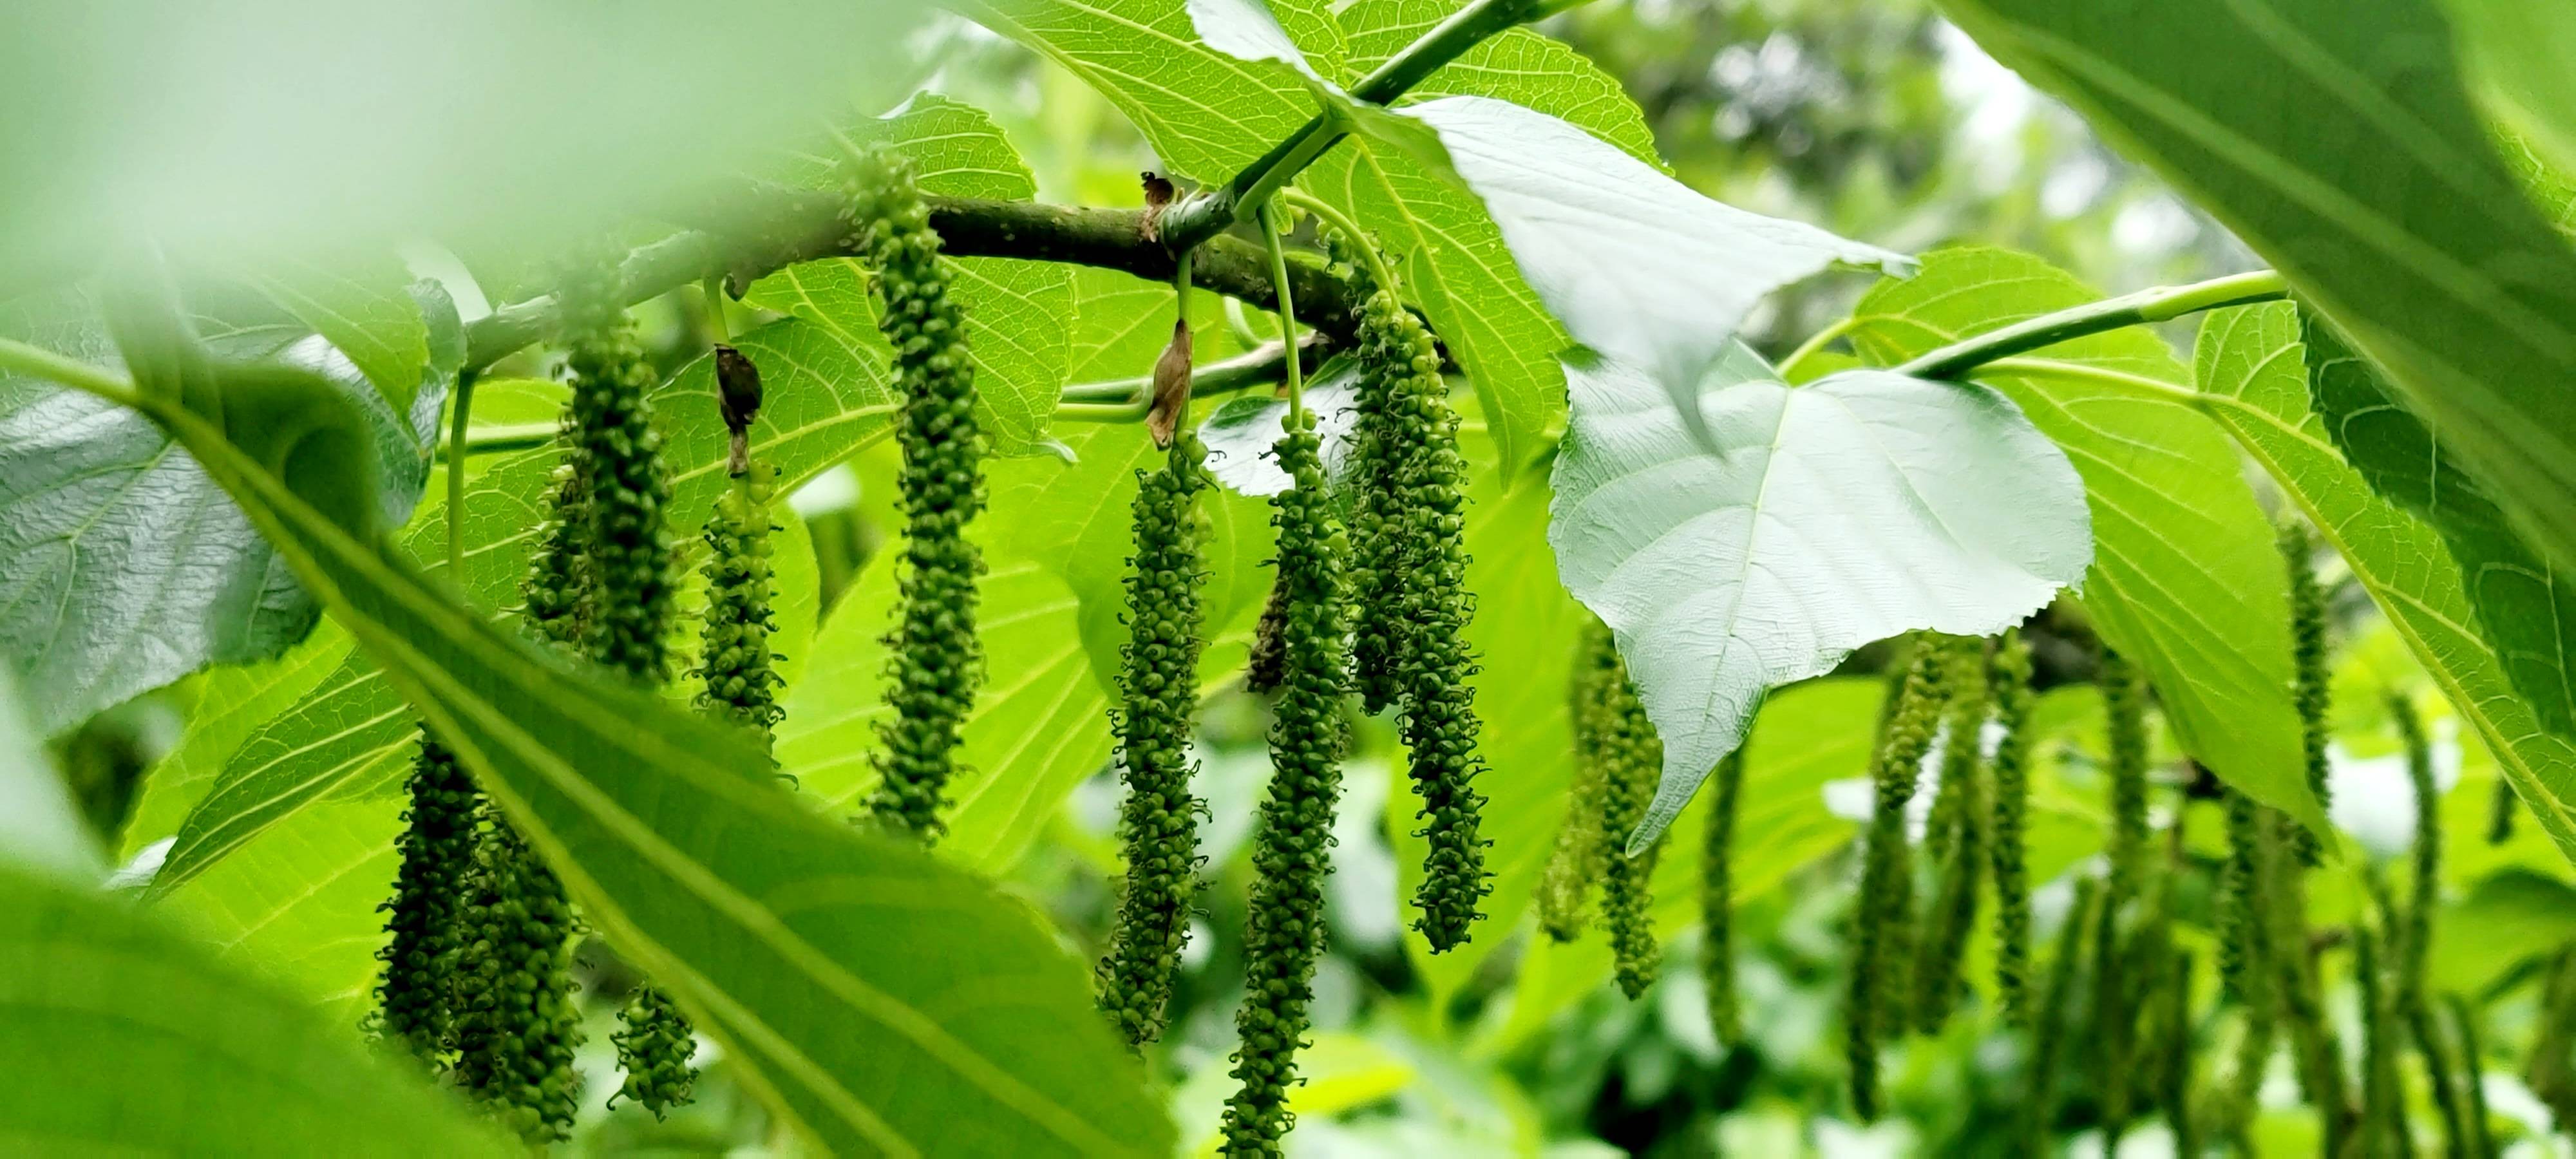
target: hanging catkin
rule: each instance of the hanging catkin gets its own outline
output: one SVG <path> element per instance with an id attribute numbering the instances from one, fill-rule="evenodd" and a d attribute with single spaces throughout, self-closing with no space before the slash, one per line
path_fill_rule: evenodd
<path id="1" fill-rule="evenodd" d="M 1273 1155 L 1291 1123 L 1286 1097 L 1295 1080 L 1295 1056 L 1307 1027 L 1313 974 L 1324 945 L 1324 897 L 1346 732 L 1340 704 L 1346 687 L 1345 624 L 1341 568 L 1311 412 L 1298 411 L 1277 446 L 1277 460 L 1295 484 L 1272 499 L 1278 542 L 1278 583 L 1286 590 L 1285 667 L 1270 740 L 1274 774 L 1257 826 L 1253 859 L 1256 876 L 1245 931 L 1245 995 L 1237 1016 L 1238 1042 L 1233 1076 L 1241 1086 L 1228 1103 L 1222 1127 L 1227 1155 Z"/>
<path id="2" fill-rule="evenodd" d="M 2075 879 L 2073 899 L 2058 927 L 2046 978 L 2033 1013 L 2032 1042 L 2025 1094 L 2026 1111 L 2022 1124 L 2022 1153 L 2032 1155 L 2047 1154 L 2046 1142 L 2053 1122 L 2059 1065 L 2064 1049 L 2068 1006 L 2079 983 L 2084 934 L 2093 926 L 2093 913 L 2099 906 L 2099 882 L 2090 876 L 2080 876 Z"/>
<path id="3" fill-rule="evenodd" d="M 379 1037 L 396 1042 L 422 1061 L 441 1062 L 452 1035 L 452 979 L 460 943 L 463 893 L 472 870 L 478 795 L 468 775 L 445 748 L 424 733 L 408 784 L 409 802 L 396 843 L 401 861 L 393 898 L 384 905 L 389 942 L 377 955 L 385 967 L 377 989 Z"/>
<path id="4" fill-rule="evenodd" d="M 879 723 L 878 784 L 869 801 L 870 812 L 889 831 L 910 833 L 926 843 L 939 836 L 945 789 L 955 773 L 960 736 L 982 678 L 982 653 L 976 633 L 977 583 L 984 569 L 979 550 L 965 533 L 985 500 L 973 365 L 966 350 L 965 319 L 940 262 L 941 244 L 907 163 L 881 147 L 853 159 L 844 181 L 850 250 L 861 253 L 875 274 L 880 329 L 895 353 L 893 371 L 903 408 L 895 428 L 904 463 L 897 484 L 906 533 L 898 562 L 899 610 L 888 639 L 887 698 L 893 714 Z"/>
<path id="5" fill-rule="evenodd" d="M 1626 849 L 1655 794 L 1663 765 L 1661 744 L 1623 661 L 1607 681 L 1600 741 L 1608 771 L 1599 826 L 1602 855 L 1602 917 L 1614 953 L 1614 975 L 1623 993 L 1633 1000 L 1642 997 L 1657 976 L 1661 957 L 1652 926 L 1650 883 L 1664 842 L 1662 837 L 1632 856 Z"/>
<path id="6" fill-rule="evenodd" d="M 1714 1037 L 1721 1044 L 1733 1044 L 1741 1039 L 1741 1018 L 1736 991 L 1732 931 L 1732 846 L 1745 764 L 1745 746 L 1741 744 L 1720 761 L 1712 776 L 1711 797 L 1702 850 L 1701 911 L 1703 922 L 1702 966 L 1708 1012 Z"/>
<path id="7" fill-rule="evenodd" d="M 1604 744 L 1611 684 L 1621 669 L 1611 629 L 1587 615 L 1578 640 L 1569 687 L 1568 710 L 1573 740 L 1574 780 L 1566 799 L 1566 812 L 1536 895 L 1540 927 L 1558 943 L 1575 941 L 1584 927 L 1590 891 L 1605 872 L 1607 851 L 1601 823 L 1611 766 Z"/>
<path id="8" fill-rule="evenodd" d="M 704 570 L 708 593 L 698 674 L 701 690 L 698 703 L 753 731 L 765 752 L 773 742 L 773 728 L 784 715 L 776 696 L 781 682 L 769 641 L 776 628 L 772 608 L 771 515 L 776 469 L 751 459 L 748 434 L 763 400 L 759 374 L 749 359 L 730 346 L 716 346 L 722 415 L 732 440 L 727 466 L 736 483 L 721 496 L 703 534 L 710 555 Z"/>
<path id="9" fill-rule="evenodd" d="M 2302 748 L 2306 783 L 2323 815 L 2331 806 L 2327 748 L 2330 737 L 2330 688 L 2324 594 L 2314 573 L 2312 537 L 2304 524 L 2293 521 L 2282 525 L 2278 542 L 2288 573 L 2294 668 L 2294 702 L 2302 724 Z M 2302 864 L 2313 866 L 2320 860 L 2317 836 L 2303 830 L 2293 834 L 2294 849 Z"/>
<path id="10" fill-rule="evenodd" d="M 1991 760 L 1991 820 L 1987 840 L 1990 847 L 1996 899 L 1995 927 L 1997 987 L 2000 1008 L 2007 1025 L 2027 1025 L 2030 919 L 2025 833 L 2029 793 L 2030 739 L 2026 731 L 2030 710 L 2031 657 L 2018 628 L 2004 634 L 1993 651 L 1989 674 L 1999 738 Z"/>
<path id="11" fill-rule="evenodd" d="M 1903 993 L 1898 965 L 1909 959 L 1904 922 L 1912 903 L 1906 811 L 1946 699 L 1947 645 L 1926 641 L 1919 645 L 1898 691 L 1872 765 L 1874 790 L 1871 816 L 1864 836 L 1862 877 L 1855 905 L 1854 953 L 1845 1011 L 1849 1081 L 1855 1114 L 1864 1121 L 1874 1120 L 1881 1110 L 1877 1054 L 1880 1037 L 1904 1025 L 1903 1013 L 1894 1007 Z"/>
<path id="12" fill-rule="evenodd" d="M 2424 1065 L 2428 1088 L 2444 1123 L 2452 1153 L 2465 1153 L 2468 1132 L 2463 1094 L 2429 1000 L 2426 975 L 2435 913 L 2440 901 L 2442 839 L 2439 812 L 2439 791 L 2434 775 L 2431 746 L 2412 699 L 2394 691 L 2387 696 L 2387 708 L 2404 746 L 2414 807 L 2410 894 L 2401 919 L 2391 902 L 2389 926 L 2395 963 L 2390 1004 Z"/>
<path id="13" fill-rule="evenodd" d="M 1981 750 L 1983 729 L 1992 700 L 1983 641 L 1963 641 L 1950 650 L 1952 669 L 1947 679 L 1951 694 L 1939 783 L 1927 827 L 1926 852 L 1939 880 L 1916 947 L 1910 1009 L 1916 1029 L 1929 1035 L 1945 1023 L 1962 986 L 1960 967 L 1974 923 L 1978 893 L 1986 862 L 1988 811 Z"/>
<path id="14" fill-rule="evenodd" d="M 1129 639 L 1122 651 L 1121 708 L 1113 714 L 1126 793 L 1119 827 L 1126 867 L 1109 951 L 1099 969 L 1101 1007 L 1131 1046 L 1159 1038 L 1188 926 L 1198 867 L 1197 825 L 1202 806 L 1192 793 L 1189 742 L 1196 706 L 1204 569 L 1196 498 L 1208 483 L 1197 436 L 1178 430 L 1161 471 L 1138 471 L 1139 491 L 1131 507 L 1134 545 L 1126 584 Z"/>

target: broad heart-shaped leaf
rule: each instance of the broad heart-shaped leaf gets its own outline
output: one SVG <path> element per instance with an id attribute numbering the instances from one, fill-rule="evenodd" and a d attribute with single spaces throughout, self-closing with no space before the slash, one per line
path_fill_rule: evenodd
<path id="1" fill-rule="evenodd" d="M 1186 6 L 1193 28 L 1203 43 L 1221 53 L 1248 62 L 1268 61 L 1283 64 L 1319 82 L 1324 80 L 1268 8 L 1267 0 L 1187 0 Z"/>
<path id="2" fill-rule="evenodd" d="M 742 1062 L 751 1086 L 783 1121 L 828 1151 L 1155 1154 L 1169 1149 L 1171 1128 L 1093 1009 L 1083 972 L 1024 907 L 905 844 L 815 816 L 775 788 L 747 737 L 503 633 L 477 612 L 442 595 L 384 550 L 355 542 L 184 411 L 147 400 L 366 650 L 564 880 L 586 917 Z"/>
<path id="3" fill-rule="evenodd" d="M 92 890 L 43 882 L 0 864 L 0 1049 L 11 1061 L 12 1080 L 0 1086 L 0 1115 L 11 1150 L 22 1153 L 179 1154 L 508 1155 L 512 1148 L 428 1083 L 397 1071 L 324 1027 L 311 1010 L 208 960 L 203 948 L 165 931 L 126 904 Z"/>
<path id="4" fill-rule="evenodd" d="M 1300 179 L 1301 186 L 1349 211 L 1390 252 L 1408 299 L 1421 309 L 1477 390 L 1504 477 L 1511 478 L 1544 448 L 1563 415 L 1565 387 L 1557 355 L 1567 344 L 1565 332 L 1521 276 L 1499 230 L 1474 195 L 1401 152 L 1346 143 L 1330 151 Z M 1647 164 L 1657 163 L 1653 137 L 1637 107 L 1610 77 L 1569 47 L 1524 28 L 1514 28 L 1473 48 L 1414 87 L 1413 96 L 1472 95 L 1506 100 L 1567 121 Z M 1458 0 L 1360 0 L 1337 14 L 1349 40 L 1348 78 L 1371 71 L 1459 8 Z"/>
<path id="5" fill-rule="evenodd" d="M 1054 60 L 1120 108 L 1171 171 L 1206 183 L 1222 182 L 1303 126 L 1317 110 L 1304 78 L 1266 62 L 1243 60 L 1206 44 L 1197 34 L 1185 5 L 1167 0 L 951 0 L 949 5 L 981 24 Z M 1270 10 L 1315 70 L 1328 77 L 1339 74 L 1342 54 L 1340 34 L 1325 0 L 1271 0 Z"/>
<path id="6" fill-rule="evenodd" d="M 1656 798 L 1629 845 L 1639 849 L 1667 827 L 1720 759 L 1735 748 L 1764 695 L 1773 687 L 1827 672 L 1857 646 L 1914 629 L 1983 636 L 2017 624 L 2083 575 L 2093 550 L 2081 481 L 2065 456 L 2007 398 L 1983 386 L 1929 382 L 1875 369 L 1846 371 L 1793 390 L 1739 344 L 1709 374 L 1698 404 L 1716 454 L 1692 437 L 1650 374 L 1612 362 L 1568 366 L 1573 416 L 1553 476 L 1555 499 L 1549 536 L 1566 588 L 1612 628 L 1664 746 L 1664 768 Z"/>
<path id="7" fill-rule="evenodd" d="M 1045 434 L 1070 364 L 1069 321 L 1075 308 L 1072 270 L 1066 265 L 1008 259 L 979 258 L 943 261 L 966 313 L 970 358 L 975 368 L 979 418 L 992 451 L 1005 456 L 1028 453 Z M 891 114 L 852 126 L 846 135 L 856 143 L 883 142 L 911 161 L 922 190 L 935 195 L 1023 200 L 1036 196 L 1036 183 L 997 127 L 978 108 L 924 93 Z M 754 284 L 746 301 L 831 328 L 847 344 L 886 352 L 864 267 L 852 259 L 833 259 L 794 265 Z M 838 148 L 829 153 L 798 154 L 787 158 L 788 179 L 805 187 L 832 188 Z"/>
<path id="8" fill-rule="evenodd" d="M 2514 519 L 2540 554 L 2576 567 L 2576 394 L 2563 386 L 2576 378 L 2576 254 L 2520 193 L 2463 92 L 2449 32 L 2434 0 L 2191 0 L 2152 4 L 2073 4 L 2050 0 L 1951 0 L 1944 9 L 2000 59 L 2075 106 L 2131 155 L 2151 165 L 2278 268 L 2391 376 L 2398 395 Z"/>
<path id="9" fill-rule="evenodd" d="M 359 778 L 392 776 L 409 758 L 417 717 L 381 676 L 374 658 L 361 653 L 313 686 L 286 712 L 268 721 L 233 754 L 216 786 L 195 806 L 153 885 L 167 893 L 291 813 Z M 755 458 L 780 470 L 780 492 L 786 493 L 885 431 L 893 410 L 883 349 L 853 344 L 828 327 L 789 317 L 737 336 L 733 344 L 762 367 L 768 397 L 751 431 Z M 502 459 L 468 484 L 463 590 L 481 608 L 513 607 L 543 515 L 540 508 L 557 456 L 549 447 Z M 731 484 L 724 472 L 726 433 L 718 420 L 711 360 L 699 357 L 652 393 L 672 477 L 678 566 L 693 569 L 704 550 L 689 528 Z M 432 508 L 439 518 L 418 520 L 401 537 L 407 555 L 434 570 L 444 570 L 446 534 L 443 508 Z"/>
<path id="10" fill-rule="evenodd" d="M 2576 746 L 2542 729 L 2529 703 L 2515 693 L 2495 647 L 2480 635 L 2459 568 L 2437 531 L 2380 496 L 2336 450 L 2325 422 L 2312 410 L 2296 307 L 2275 303 L 2214 313 L 2203 323 L 2196 358 L 2197 382 L 2213 413 L 2335 547 L 2395 630 L 2491 753 L 2501 772 L 2565 855 L 2576 862 Z"/>
<path id="11" fill-rule="evenodd" d="M 2459 568 L 2481 634 L 2493 645 L 2511 683 L 2543 728 L 2562 736 L 2576 735 L 2576 681 L 2571 680 L 2569 623 L 2576 623 L 2576 571 L 2562 582 L 2553 563 L 2532 550 L 2479 483 L 2460 470 L 2430 430 L 2395 401 L 2375 366 L 2349 348 L 2330 322 L 2311 314 L 2302 317 L 2302 336 L 2313 404 L 2335 445 L 2380 495 L 2428 523 L 2442 536 Z"/>
<path id="12" fill-rule="evenodd" d="M 169 437 L 141 417 L 49 383 L 0 376 L 0 643 L 27 686 L 45 690 L 35 703 L 39 730 L 56 734 L 96 712 L 213 663 L 250 663 L 276 655 L 311 631 L 317 609 L 222 493 Z M 209 323 L 200 327 L 219 354 L 242 358 L 277 356 L 320 371 L 356 399 L 375 433 L 382 472 L 376 496 L 389 522 L 400 523 L 420 494 L 443 385 L 419 391 L 410 414 L 398 417 L 349 362 L 318 338 L 278 327 L 231 329 Z M 114 365 L 117 357 L 86 293 L 66 288 L 0 305 L 0 331 L 87 360 Z M 444 309 L 441 331 L 461 359 L 461 337 L 451 309 Z"/>
<path id="13" fill-rule="evenodd" d="M 2006 393 L 2075 462 L 2088 490 L 2096 548 L 2082 599 L 2104 641 L 2142 666 L 2188 752 L 2229 783 L 2322 829 L 2323 821 L 2302 778 L 2292 683 L 2286 578 L 2271 524 L 2257 504 L 2233 447 L 2181 389 L 2188 373 L 2162 339 L 2134 327 L 2062 343 L 2013 362 L 2033 366 L 2030 373 L 1989 367 L 1975 378 Z M 1856 306 L 1852 342 L 1873 363 L 1894 363 L 1970 335 L 2097 299 L 2096 292 L 2034 257 L 2002 250 L 1971 248 L 1928 253 L 1916 278 L 1881 283 Z M 2119 379 L 2124 375 L 2150 383 L 2144 391 Z"/>
<path id="14" fill-rule="evenodd" d="M 1436 128 L 1459 175 L 1485 204 L 1525 279 L 1574 340 L 1609 359 L 1645 370 L 1663 384 L 1671 404 L 1694 435 L 1708 442 L 1696 405 L 1702 380 L 1724 353 L 1744 315 L 1768 292 L 1839 262 L 1909 273 L 1911 259 L 1795 222 L 1765 217 L 1718 203 L 1563 120 L 1503 100 L 1459 95 L 1408 107 L 1403 112 Z"/>

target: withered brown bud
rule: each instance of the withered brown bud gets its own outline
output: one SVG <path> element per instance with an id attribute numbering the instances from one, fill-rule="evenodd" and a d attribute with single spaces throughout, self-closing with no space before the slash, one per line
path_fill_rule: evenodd
<path id="1" fill-rule="evenodd" d="M 720 407 L 731 436 L 728 463 L 729 473 L 737 478 L 748 471 L 748 432 L 763 401 L 762 385 L 757 367 L 749 358 L 730 345 L 716 344 L 714 348 Z"/>
<path id="2" fill-rule="evenodd" d="M 1140 174 L 1145 203 L 1145 208 L 1140 221 L 1140 233 L 1145 241 L 1159 241 L 1159 220 L 1163 212 L 1176 198 L 1177 190 L 1172 181 L 1149 169 Z"/>
<path id="3" fill-rule="evenodd" d="M 1173 337 L 1157 361 L 1152 375 L 1152 400 L 1145 422 L 1157 448 L 1168 448 L 1181 421 L 1188 409 L 1192 384 L 1192 335 L 1186 319 L 1176 319 Z"/>

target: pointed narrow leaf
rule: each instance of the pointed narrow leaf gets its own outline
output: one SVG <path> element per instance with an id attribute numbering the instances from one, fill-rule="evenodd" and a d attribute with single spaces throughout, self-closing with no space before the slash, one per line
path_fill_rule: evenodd
<path id="1" fill-rule="evenodd" d="M 587 918 L 742 1062 L 751 1086 L 784 1121 L 830 1152 L 1166 1154 L 1172 1129 L 1092 1006 L 1083 971 L 1022 906 L 914 849 L 808 813 L 769 782 L 767 763 L 741 735 L 501 633 L 481 616 L 439 594 L 383 551 L 354 541 L 186 412 L 147 399 L 154 418 L 177 434 L 455 752 L 566 883 Z"/>
<path id="2" fill-rule="evenodd" d="M 1569 369 L 1573 418 L 1555 469 L 1550 541 L 1566 586 L 1613 629 L 1664 745 L 1665 765 L 1656 798 L 1630 847 L 1661 834 L 1722 756 L 1733 750 L 1769 689 L 1827 672 L 1856 647 L 1915 628 L 1982 636 L 2018 623 L 2082 576 L 2093 547 L 2081 481 L 2065 456 L 2004 396 L 1982 386 L 1934 383 L 1882 371 L 1850 370 L 1793 390 L 1740 345 L 1718 364 L 1698 402 L 1718 452 L 1710 455 L 1688 434 L 1651 376 L 1611 362 Z"/>

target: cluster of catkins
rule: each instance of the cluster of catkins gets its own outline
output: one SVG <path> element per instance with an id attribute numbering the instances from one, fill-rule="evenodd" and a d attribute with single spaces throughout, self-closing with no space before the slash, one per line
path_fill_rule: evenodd
<path id="1" fill-rule="evenodd" d="M 425 733 L 411 782 L 394 896 L 385 906 L 389 939 L 379 989 L 378 1033 L 432 1066 L 445 1066 L 457 1087 L 530 1144 L 567 1138 L 581 1082 L 572 1064 L 581 1036 L 572 967 L 580 923 L 560 880 L 447 749 Z M 588 271 L 570 280 L 560 296 L 570 382 L 547 518 L 522 588 L 522 622 L 535 639 L 647 686 L 668 681 L 676 583 L 668 514 L 670 482 L 648 400 L 656 378 L 625 318 L 612 277 Z M 766 486 L 747 478 L 720 506 L 707 531 L 709 592 L 701 702 L 765 733 L 777 718 L 769 633 Z M 691 1097 L 694 1035 L 688 1018 L 668 996 L 648 985 L 637 988 L 614 1038 L 626 1077 L 616 1099 L 639 1101 L 658 1116 Z M 739 422 L 746 427 L 758 405 L 756 373 Z"/>

